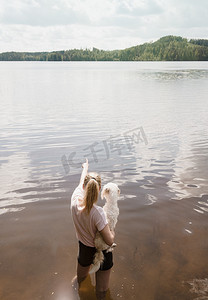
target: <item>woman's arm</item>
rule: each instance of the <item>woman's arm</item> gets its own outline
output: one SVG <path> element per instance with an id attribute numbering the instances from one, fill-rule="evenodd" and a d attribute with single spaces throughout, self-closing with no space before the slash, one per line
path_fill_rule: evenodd
<path id="1" fill-rule="evenodd" d="M 111 232 L 108 224 L 104 227 L 104 229 L 100 231 L 100 233 L 105 243 L 110 246 L 114 243 L 114 238 L 115 234 L 112 230 Z"/>
<path id="2" fill-rule="evenodd" d="M 82 172 L 80 180 L 80 184 L 83 184 L 84 183 L 84 179 L 88 172 L 88 166 L 89 168 L 88 160 L 86 157 L 86 162 L 82 164 L 83 171 Z"/>

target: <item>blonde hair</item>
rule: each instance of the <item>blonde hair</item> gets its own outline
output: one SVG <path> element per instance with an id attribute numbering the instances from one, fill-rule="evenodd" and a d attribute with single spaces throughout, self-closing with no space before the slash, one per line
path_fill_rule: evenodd
<path id="1" fill-rule="evenodd" d="M 97 202 L 100 188 L 101 188 L 101 180 L 100 176 L 96 173 L 90 173 L 85 176 L 84 183 L 85 194 L 84 197 L 84 206 L 85 206 L 84 210 L 89 214 L 91 209 L 93 206 L 93 204 Z"/>

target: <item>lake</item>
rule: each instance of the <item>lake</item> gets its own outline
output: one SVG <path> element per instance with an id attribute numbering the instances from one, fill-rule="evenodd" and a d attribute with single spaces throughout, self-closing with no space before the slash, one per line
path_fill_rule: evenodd
<path id="1" fill-rule="evenodd" d="M 208 62 L 0 62 L 0 206 L 0 298 L 5 300 L 18 299 L 70 299 L 71 295 L 70 282 L 76 271 L 77 244 L 69 208 L 71 194 L 78 183 L 82 164 L 88 156 L 91 171 L 95 170 L 101 174 L 103 184 L 113 180 L 121 188 L 120 215 L 116 230 L 116 239 L 117 247 L 114 252 L 114 263 L 108 299 L 125 299 L 158 300 L 175 299 L 179 300 L 208 299 L 208 135 Z M 80 299 L 94 299 L 93 285 L 87 279 L 85 288 L 80 295 Z"/>

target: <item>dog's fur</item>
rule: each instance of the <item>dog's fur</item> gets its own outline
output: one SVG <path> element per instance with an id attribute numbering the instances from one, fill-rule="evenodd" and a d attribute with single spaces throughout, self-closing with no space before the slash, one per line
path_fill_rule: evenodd
<path id="1" fill-rule="evenodd" d="M 101 195 L 101 199 L 105 198 L 106 202 L 103 208 L 106 215 L 106 216 L 110 230 L 114 230 L 116 225 L 119 213 L 119 209 L 117 203 L 120 193 L 120 191 L 117 185 L 113 183 L 110 182 L 104 186 Z M 104 259 L 103 250 L 107 250 L 107 252 L 113 251 L 113 249 L 116 245 L 115 243 L 111 246 L 107 245 L 102 238 L 99 232 L 97 232 L 95 239 L 95 246 L 97 250 L 96 254 L 95 255 L 92 267 L 90 271 L 91 274 L 98 271 Z"/>

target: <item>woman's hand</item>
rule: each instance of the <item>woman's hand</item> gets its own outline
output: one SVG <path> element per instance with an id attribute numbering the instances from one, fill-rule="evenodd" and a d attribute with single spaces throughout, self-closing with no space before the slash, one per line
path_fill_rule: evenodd
<path id="1" fill-rule="evenodd" d="M 88 172 L 89 162 L 88 164 L 88 160 L 87 157 L 85 163 L 82 164 L 82 168 L 83 168 L 80 180 L 80 183 L 83 184 L 84 182 L 85 176 L 86 176 Z"/>
<path id="2" fill-rule="evenodd" d="M 87 157 L 85 163 L 82 164 L 82 168 L 84 168 L 88 169 L 89 165 Z"/>

